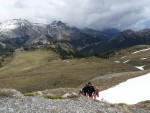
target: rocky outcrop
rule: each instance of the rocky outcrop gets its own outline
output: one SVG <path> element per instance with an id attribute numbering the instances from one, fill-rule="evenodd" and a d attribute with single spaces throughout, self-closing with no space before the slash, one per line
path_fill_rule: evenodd
<path id="1" fill-rule="evenodd" d="M 143 108 L 138 108 L 134 106 L 130 106 L 122 104 L 115 105 L 102 102 L 94 101 L 87 98 L 68 99 L 59 99 L 53 100 L 49 99 L 45 99 L 38 97 L 25 97 L 21 99 L 5 98 L 1 98 L 0 96 L 0 112 L 3 113 L 34 113 L 32 112 L 41 113 L 150 113 L 150 111 L 142 109 Z"/>
<path id="2" fill-rule="evenodd" d="M 78 98 L 78 95 L 74 92 L 70 93 L 67 93 L 62 96 L 62 98 Z"/>
<path id="3" fill-rule="evenodd" d="M 23 95 L 18 91 L 14 89 L 0 89 L 0 97 L 4 97 L 15 98 L 23 98 Z"/>

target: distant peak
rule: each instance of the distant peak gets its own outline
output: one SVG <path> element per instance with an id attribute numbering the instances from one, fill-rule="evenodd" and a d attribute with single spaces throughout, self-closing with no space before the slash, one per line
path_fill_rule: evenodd
<path id="1" fill-rule="evenodd" d="M 66 26 L 66 24 L 61 21 L 53 21 L 51 24 L 51 25 L 56 26 Z"/>
<path id="2" fill-rule="evenodd" d="M 24 19 L 11 19 L 13 20 L 8 20 L 2 23 L 2 25 L 13 25 L 11 24 L 17 25 L 21 25 L 19 24 L 26 25 L 30 25 L 31 24 L 28 20 Z"/>
<path id="3" fill-rule="evenodd" d="M 28 27 L 26 26 L 31 27 L 32 26 L 30 22 L 24 19 L 11 19 L 13 20 L 8 20 L 4 22 L 1 24 L 0 25 L 0 32 L 7 32 L 7 31 L 16 29 L 21 28 L 22 30 L 22 27 Z"/>

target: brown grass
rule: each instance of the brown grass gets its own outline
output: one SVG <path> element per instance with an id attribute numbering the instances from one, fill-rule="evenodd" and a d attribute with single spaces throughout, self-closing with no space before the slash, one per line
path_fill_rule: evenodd
<path id="1" fill-rule="evenodd" d="M 62 60 L 58 60 L 59 56 L 55 53 L 50 51 L 37 50 L 37 51 L 24 52 L 16 55 L 14 60 L 8 65 L 0 69 L 0 87 L 3 88 L 14 88 L 24 93 L 36 91 L 41 90 L 58 88 L 62 87 L 63 88 L 75 88 L 88 81 L 94 78 L 99 76 L 103 76 L 107 75 L 111 73 L 125 72 L 132 71 L 136 71 L 137 69 L 127 64 L 118 64 L 110 60 L 106 60 L 94 57 L 82 59 L 75 59 L 67 60 L 67 62 Z M 105 85 L 104 81 L 103 83 L 103 87 Z M 100 83 L 101 87 L 102 83 Z"/>
<path id="2" fill-rule="evenodd" d="M 42 93 L 47 95 L 48 94 L 57 95 L 58 96 L 62 96 L 67 93 L 70 93 L 75 92 L 77 94 L 79 94 L 79 90 L 81 89 L 78 88 L 56 88 L 58 89 L 54 89 L 46 90 L 42 91 Z"/>
<path id="3" fill-rule="evenodd" d="M 144 69 L 147 70 L 145 69 L 150 69 L 150 50 L 137 53 L 136 54 L 132 54 L 133 52 L 145 49 L 150 48 L 150 45 L 140 45 L 136 46 L 129 48 L 121 50 L 118 52 L 116 52 L 116 56 L 115 54 L 111 59 L 116 60 L 122 62 L 126 62 L 124 61 L 130 60 L 127 64 L 134 66 L 143 66 L 145 65 Z M 126 56 L 125 58 L 121 59 L 122 57 Z M 143 60 L 141 58 L 147 58 Z"/>
<path id="4" fill-rule="evenodd" d="M 150 100 L 142 102 L 141 102 L 136 105 L 136 107 L 141 108 L 148 110 L 150 110 Z"/>

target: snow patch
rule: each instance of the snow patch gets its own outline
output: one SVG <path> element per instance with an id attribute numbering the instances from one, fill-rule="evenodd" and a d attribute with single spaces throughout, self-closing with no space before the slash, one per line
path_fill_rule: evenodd
<path id="1" fill-rule="evenodd" d="M 67 60 L 63 60 L 64 62 L 69 63 L 71 61 Z"/>
<path id="2" fill-rule="evenodd" d="M 14 20 L 9 20 L 1 24 L 0 30 L 1 32 L 5 32 L 11 30 L 13 30 L 19 27 L 21 27 L 21 28 L 26 25 L 29 26 L 30 26 L 30 24 L 27 20 L 17 19 L 12 19 Z"/>
<path id="3" fill-rule="evenodd" d="M 128 56 L 125 56 L 120 59 L 123 59 L 127 57 Z"/>
<path id="4" fill-rule="evenodd" d="M 146 60 L 148 58 L 141 58 L 141 60 Z"/>
<path id="5" fill-rule="evenodd" d="M 144 70 L 145 65 L 143 66 L 134 66 L 140 70 Z"/>
<path id="6" fill-rule="evenodd" d="M 130 61 L 131 60 L 127 60 L 122 63 L 126 63 Z"/>
<path id="7" fill-rule="evenodd" d="M 150 48 L 146 48 L 148 49 L 145 49 L 133 52 L 132 54 L 134 54 L 146 51 L 150 50 Z"/>
<path id="8" fill-rule="evenodd" d="M 115 61 L 113 62 L 120 63 L 120 61 L 119 61 Z"/>
<path id="9" fill-rule="evenodd" d="M 150 84 L 150 73 L 147 74 L 142 76 L 127 80 L 127 81 L 120 84 L 107 90 L 103 91 L 99 93 L 99 97 L 97 98 L 98 100 L 102 100 L 112 103 L 122 103 L 131 104 L 135 104 L 142 101 L 150 100 L 150 92 L 149 88 Z"/>

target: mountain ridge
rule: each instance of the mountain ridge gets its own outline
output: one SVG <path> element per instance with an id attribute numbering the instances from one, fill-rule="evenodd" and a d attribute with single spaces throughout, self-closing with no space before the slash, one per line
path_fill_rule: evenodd
<path id="1" fill-rule="evenodd" d="M 18 48 L 19 47 L 37 44 L 50 44 L 54 42 L 60 42 L 67 43 L 71 44 L 74 48 L 82 52 L 87 54 L 104 53 L 112 51 L 126 48 L 131 47 L 137 45 L 146 44 L 150 44 L 150 29 L 146 29 L 136 32 L 131 30 L 127 30 L 121 31 L 114 28 L 110 28 L 102 30 L 96 30 L 88 28 L 81 29 L 76 27 L 72 27 L 67 24 L 60 21 L 54 21 L 50 24 L 31 23 L 27 20 L 23 19 L 12 19 L 14 20 L 9 20 L 5 22 L 0 24 L 0 42 L 2 43 L 11 45 Z"/>

